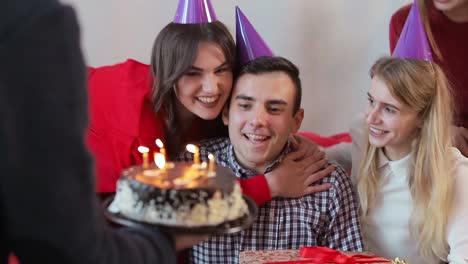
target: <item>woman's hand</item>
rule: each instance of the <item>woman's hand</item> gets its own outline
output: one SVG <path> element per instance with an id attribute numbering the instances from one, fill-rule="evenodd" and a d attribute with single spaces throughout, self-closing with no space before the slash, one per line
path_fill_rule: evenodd
<path id="1" fill-rule="evenodd" d="M 335 170 L 335 166 L 330 166 L 323 168 L 327 163 L 324 152 L 319 150 L 318 146 L 313 142 L 302 136 L 295 136 L 291 140 L 293 152 L 289 153 L 278 166 L 272 171 L 265 174 L 267 182 L 270 188 L 271 197 L 285 197 L 294 198 L 329 189 L 332 186 L 328 183 L 310 186 Z"/>
<path id="2" fill-rule="evenodd" d="M 292 151 L 295 151 L 300 150 L 304 151 L 304 156 L 299 158 L 300 159 L 312 155 L 321 150 L 321 148 L 314 142 L 306 137 L 299 135 L 294 134 L 289 137 L 289 139 L 291 146 Z"/>

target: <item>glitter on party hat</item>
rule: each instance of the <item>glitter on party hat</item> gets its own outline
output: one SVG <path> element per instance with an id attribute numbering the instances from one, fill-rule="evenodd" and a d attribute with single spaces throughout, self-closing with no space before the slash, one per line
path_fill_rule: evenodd
<path id="1" fill-rule="evenodd" d="M 421 59 L 429 61 L 433 61 L 432 55 L 425 30 L 422 21 L 419 11 L 417 0 L 415 0 L 412 6 L 405 24 L 401 33 L 395 49 L 392 55 L 393 57 Z"/>
<path id="2" fill-rule="evenodd" d="M 174 18 L 173 23 L 182 24 L 190 24 L 209 23 L 217 20 L 217 18 L 213 8 L 210 0 L 179 0 L 178 7 Z"/>

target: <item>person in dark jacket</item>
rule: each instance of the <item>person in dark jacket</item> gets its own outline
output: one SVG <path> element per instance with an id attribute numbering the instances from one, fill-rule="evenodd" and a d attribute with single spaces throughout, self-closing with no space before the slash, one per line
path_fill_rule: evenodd
<path id="1" fill-rule="evenodd" d="M 200 238 L 191 236 L 173 237 L 157 230 L 113 229 L 108 226 L 103 218 L 94 193 L 94 181 L 92 159 L 85 146 L 84 137 L 88 122 L 85 68 L 79 40 L 79 26 L 73 9 L 54 0 L 3 0 L 0 5 L 0 195 L 0 263 L 6 263 L 9 254 L 15 254 L 21 263 L 175 263 L 175 251 L 197 243 Z"/>

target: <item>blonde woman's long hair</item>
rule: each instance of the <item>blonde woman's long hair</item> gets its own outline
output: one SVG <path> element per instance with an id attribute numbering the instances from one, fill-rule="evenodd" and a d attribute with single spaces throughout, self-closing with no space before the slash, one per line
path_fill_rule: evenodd
<path id="1" fill-rule="evenodd" d="M 422 122 L 416 134 L 412 150 L 413 166 L 408 182 L 413 202 L 413 207 L 410 219 L 411 233 L 416 237 L 421 255 L 425 257 L 429 263 L 435 263 L 446 260 L 449 251 L 446 228 L 452 204 L 453 175 L 451 173 L 451 161 L 449 153 L 452 142 L 451 126 L 452 122 L 451 97 L 447 80 L 439 66 L 434 63 L 421 60 L 385 57 L 378 60 L 370 69 L 371 78 L 376 76 L 385 83 L 393 97 L 417 111 Z M 357 184 L 362 219 L 365 223 L 366 217 L 374 205 L 375 198 L 380 189 L 380 180 L 378 170 L 378 148 L 369 144 L 367 132 L 365 150 L 359 170 Z"/>

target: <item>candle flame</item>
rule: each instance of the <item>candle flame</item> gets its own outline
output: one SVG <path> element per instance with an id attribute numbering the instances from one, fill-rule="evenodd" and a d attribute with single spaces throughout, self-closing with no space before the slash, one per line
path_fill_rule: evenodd
<path id="1" fill-rule="evenodd" d="M 148 148 L 144 146 L 139 146 L 138 149 L 139 152 L 142 153 L 148 153 L 149 152 L 149 148 Z"/>
<path id="2" fill-rule="evenodd" d="M 208 157 L 209 161 L 208 172 L 207 176 L 209 177 L 213 177 L 216 176 L 216 171 L 215 158 L 213 154 L 211 153 L 209 153 Z"/>
<path id="3" fill-rule="evenodd" d="M 187 151 L 188 151 L 192 153 L 193 153 L 197 152 L 198 148 L 198 147 L 192 144 L 188 144 L 186 147 Z"/>
<path id="4" fill-rule="evenodd" d="M 154 161 L 156 165 L 159 169 L 161 169 L 165 168 L 165 165 L 166 163 L 164 155 L 161 153 L 155 153 L 154 156 Z"/>
<path id="5" fill-rule="evenodd" d="M 156 145 L 160 148 L 164 147 L 164 146 L 163 142 L 159 139 L 156 139 L 155 144 L 156 142 Z"/>

